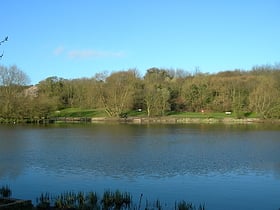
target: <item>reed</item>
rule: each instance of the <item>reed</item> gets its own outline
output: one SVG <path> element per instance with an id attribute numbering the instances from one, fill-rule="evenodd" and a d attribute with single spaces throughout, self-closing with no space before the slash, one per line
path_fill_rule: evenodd
<path id="1" fill-rule="evenodd" d="M 11 197 L 12 193 L 12 192 L 9 186 L 7 185 L 3 186 L 0 188 L 0 196 L 4 198 L 8 198 Z"/>
<path id="2" fill-rule="evenodd" d="M 41 193 L 40 197 L 36 198 L 37 205 L 37 209 L 42 210 L 49 209 L 51 205 L 51 201 L 50 194 L 48 193 Z"/>
<path id="3" fill-rule="evenodd" d="M 59 209 L 63 209 L 78 208 L 79 206 L 79 199 L 81 200 L 84 198 L 81 198 L 82 194 L 80 195 L 70 191 L 71 192 L 65 192 L 61 194 L 58 196 L 54 196 L 54 199 L 53 197 L 55 207 Z"/>
<path id="4" fill-rule="evenodd" d="M 106 210 L 107 210 L 112 208 L 116 210 L 125 209 L 129 209 L 131 205 L 132 199 L 132 197 L 128 192 L 122 193 L 118 190 L 114 191 L 116 192 L 110 192 L 112 191 L 108 190 L 103 193 L 103 197 L 101 201 L 103 209 Z"/>
<path id="5" fill-rule="evenodd" d="M 176 202 L 175 205 L 175 210 L 205 210 L 205 206 L 200 204 L 198 208 L 197 209 L 195 205 L 191 203 L 187 203 L 186 201 L 181 201 L 177 204 Z"/>
<path id="6" fill-rule="evenodd" d="M 96 193 L 94 192 L 89 192 L 87 196 L 87 200 L 86 198 L 87 203 L 90 208 L 91 209 L 95 209 L 93 210 L 98 209 L 99 209 L 98 204 L 98 198 Z"/>
<path id="7" fill-rule="evenodd" d="M 130 193 L 117 190 L 113 192 L 109 190 L 105 190 L 100 200 L 95 192 L 91 192 L 87 193 L 81 192 L 76 193 L 71 191 L 62 193 L 57 196 L 52 196 L 48 193 L 43 193 L 36 199 L 37 203 L 37 209 L 42 210 L 47 210 L 51 209 L 62 210 L 66 209 L 77 210 L 140 210 L 159 210 L 170 209 L 170 207 L 164 206 L 159 199 L 158 199 L 153 202 L 151 202 L 147 199 L 144 207 L 142 209 L 141 205 L 143 194 L 141 194 L 138 204 L 133 204 L 132 197 Z M 204 205 L 199 205 L 198 209 L 197 207 L 191 203 L 188 203 L 184 201 L 181 201 L 177 203 L 176 202 L 174 210 L 205 210 Z"/>

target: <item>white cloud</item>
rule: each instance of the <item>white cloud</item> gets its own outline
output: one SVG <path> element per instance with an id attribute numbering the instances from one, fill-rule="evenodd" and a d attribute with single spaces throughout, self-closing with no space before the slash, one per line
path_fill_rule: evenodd
<path id="1" fill-rule="evenodd" d="M 109 57 L 114 58 L 123 57 L 124 55 L 124 53 L 122 52 L 104 51 L 100 51 L 88 49 L 89 50 L 71 50 L 67 52 L 67 56 L 72 59 L 76 59 L 93 58 L 100 58 Z"/>
<path id="2" fill-rule="evenodd" d="M 66 49 L 62 46 L 59 46 L 53 50 L 53 54 L 56 56 L 65 56 L 71 59 L 81 59 L 100 58 L 120 58 L 125 56 L 125 53 L 121 51 L 103 51 L 91 49 L 80 49 L 70 50 Z"/>
<path id="3" fill-rule="evenodd" d="M 120 58 L 125 56 L 125 53 L 121 51 L 105 51 L 90 49 L 81 49 L 69 50 L 63 47 L 63 46 L 59 46 L 53 50 L 53 55 L 58 56 L 62 56 L 66 57 L 70 59 L 83 59 L 102 58 Z"/>

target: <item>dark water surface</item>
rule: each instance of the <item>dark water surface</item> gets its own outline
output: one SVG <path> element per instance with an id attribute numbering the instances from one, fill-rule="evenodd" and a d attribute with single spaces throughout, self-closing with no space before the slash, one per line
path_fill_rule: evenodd
<path id="1" fill-rule="evenodd" d="M 198 125 L 140 125 L 118 124 L 78 124 L 76 125 L 58 125 L 38 126 L 0 125 L 0 186 L 8 184 L 12 189 L 14 197 L 25 198 L 34 200 L 43 192 L 58 194 L 71 190 L 76 191 L 95 191 L 101 195 L 106 189 L 126 191 L 131 192 L 137 203 L 141 192 L 144 199 L 154 200 L 159 199 L 164 204 L 173 206 L 175 201 L 185 200 L 198 204 L 204 202 L 207 210 L 232 209 L 280 209 L 280 125 L 210 125 L 206 124 Z"/>

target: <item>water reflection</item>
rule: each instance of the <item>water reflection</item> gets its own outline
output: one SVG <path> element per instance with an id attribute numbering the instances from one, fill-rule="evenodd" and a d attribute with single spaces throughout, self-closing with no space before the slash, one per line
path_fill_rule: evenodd
<path id="1" fill-rule="evenodd" d="M 24 140 L 23 136 L 21 135 L 21 131 L 16 129 L 16 127 L 7 126 L 4 126 L 0 127 L 0 135 L 1 133 L 0 142 L 0 161 L 1 159 L 0 168 L 0 178 L 4 176 L 9 176 L 15 178 L 15 177 L 20 175 L 26 166 L 25 165 L 25 159 L 26 149 L 28 146 Z"/>
<path id="2" fill-rule="evenodd" d="M 230 128 L 223 126 L 213 126 L 205 125 L 197 126 L 175 125 L 146 125 L 142 126 L 136 125 L 90 125 L 82 126 L 45 127 L 39 128 L 29 127 L 1 128 L 1 141 L 0 155 L 1 159 L 0 172 L 0 177 L 7 176 L 17 176 L 21 174 L 23 169 L 30 166 L 58 173 L 88 173 L 107 176 L 120 177 L 150 176 L 167 177 L 188 174 L 200 175 L 232 173 L 232 172 L 241 174 L 252 173 L 260 174 L 265 173 L 275 173 L 279 178 L 280 152 L 279 131 L 256 130 L 249 127 Z"/>
<path id="3" fill-rule="evenodd" d="M 155 199 L 160 198 L 166 201 L 186 199 L 195 203 L 205 202 L 208 209 L 277 209 L 280 205 L 278 200 L 280 192 L 280 142 L 279 138 L 280 130 L 278 125 L 266 127 L 258 125 L 148 125 L 87 124 L 83 125 L 18 126 L 0 126 L 0 183 L 9 184 L 15 192 L 15 196 L 28 199 L 34 199 L 42 192 L 62 192 L 66 190 L 96 190 L 100 192 L 105 189 L 123 189 L 132 192 L 137 198 L 143 192 L 150 198 Z"/>

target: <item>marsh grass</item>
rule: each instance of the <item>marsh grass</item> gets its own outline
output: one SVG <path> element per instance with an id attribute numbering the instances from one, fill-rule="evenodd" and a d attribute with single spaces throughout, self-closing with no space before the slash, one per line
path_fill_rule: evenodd
<path id="1" fill-rule="evenodd" d="M 125 192 L 123 193 L 118 190 L 114 191 L 116 192 L 110 192 L 112 191 L 108 190 L 104 192 L 103 197 L 101 201 L 102 206 L 104 210 L 110 209 L 114 209 L 118 210 L 123 209 L 130 209 L 130 208 L 132 201 L 132 197 L 129 193 Z"/>
<path id="2" fill-rule="evenodd" d="M 187 203 L 186 201 L 182 201 L 178 202 L 178 203 L 179 204 L 175 203 L 175 210 L 205 210 L 205 205 L 200 204 L 198 208 L 197 209 L 195 205 L 191 203 Z"/>
<path id="3" fill-rule="evenodd" d="M 160 200 L 159 199 L 155 200 L 157 201 L 151 202 L 147 200 L 146 201 L 146 205 L 144 210 L 162 210 L 163 208 Z"/>
<path id="4" fill-rule="evenodd" d="M 3 186 L 0 188 L 0 196 L 4 198 L 8 198 L 11 197 L 12 193 L 12 192 L 9 186 L 7 185 Z"/>
<path id="5" fill-rule="evenodd" d="M 138 203 L 133 203 L 132 197 L 130 193 L 126 192 L 106 190 L 100 198 L 99 198 L 95 192 L 91 192 L 87 193 L 81 192 L 76 193 L 71 191 L 62 193 L 60 195 L 52 196 L 48 193 L 43 193 L 36 199 L 37 203 L 36 208 L 42 210 L 56 209 L 57 210 L 67 209 L 76 210 L 159 210 L 170 209 L 158 199 L 153 201 L 146 200 L 142 207 L 142 200 L 143 194 L 141 194 Z M 184 201 L 175 204 L 174 210 L 205 210 L 204 205 L 200 205 L 197 209 L 192 203 L 188 203 Z"/>
<path id="6" fill-rule="evenodd" d="M 119 191 L 112 192 L 108 190 L 103 193 L 103 197 L 99 200 L 97 195 L 95 192 L 91 192 L 87 193 L 81 192 L 76 193 L 71 191 L 62 193 L 60 195 L 52 196 L 48 193 L 43 193 L 36 199 L 37 203 L 37 209 L 49 209 L 53 206 L 56 209 L 68 209 L 95 210 L 102 209 L 106 210 L 113 209 L 117 210 L 126 209 L 130 209 L 132 201 L 132 196 L 127 192 L 123 193 Z"/>
<path id="7" fill-rule="evenodd" d="M 96 192 L 85 193 L 81 191 L 77 193 L 70 191 L 62 193 L 59 195 L 51 195 L 49 192 L 43 193 L 38 197 L 36 199 L 37 204 L 35 209 L 44 210 L 48 210 L 52 209 L 59 210 L 65 209 L 78 210 L 142 210 L 140 209 L 148 210 L 162 210 L 168 206 L 166 204 L 162 206 L 162 202 L 158 199 L 152 203 L 147 199 L 144 207 L 142 209 L 142 202 L 143 194 L 141 194 L 139 199 L 138 204 L 133 204 L 133 200 L 131 194 L 127 192 L 122 192 L 118 190 L 115 191 L 105 190 L 101 198 L 99 199 Z M 200 204 L 198 208 L 194 205 L 185 201 L 181 201 L 177 203 L 175 201 L 175 206 L 174 210 L 205 210 L 205 206 Z M 4 198 L 10 197 L 12 193 L 11 189 L 7 185 L 0 188 L 0 195 Z"/>
<path id="8" fill-rule="evenodd" d="M 49 193 L 41 193 L 41 195 L 37 198 L 36 199 L 37 205 L 37 209 L 43 210 L 45 209 L 49 209 L 51 205 L 51 198 Z"/>

